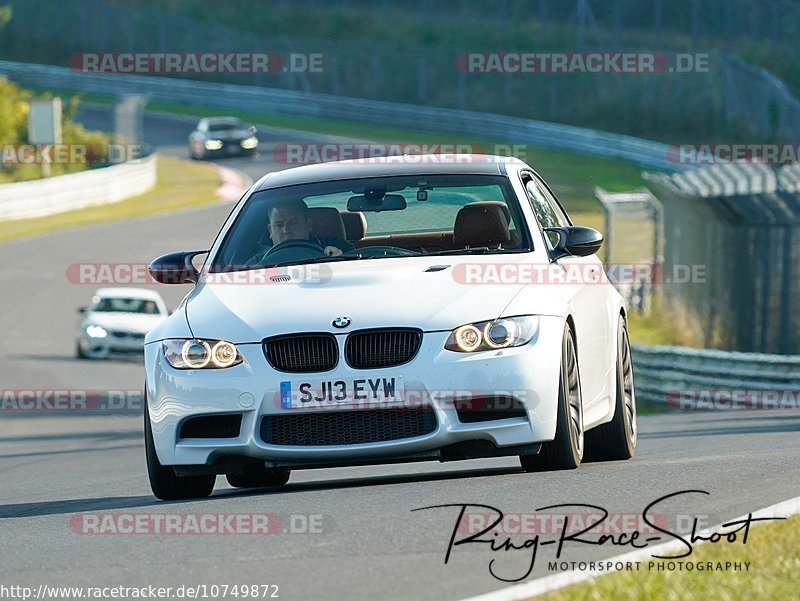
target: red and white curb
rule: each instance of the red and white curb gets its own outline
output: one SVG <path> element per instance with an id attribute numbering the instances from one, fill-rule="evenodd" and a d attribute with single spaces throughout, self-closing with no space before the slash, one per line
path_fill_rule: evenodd
<path id="1" fill-rule="evenodd" d="M 222 185 L 215 190 L 214 194 L 221 202 L 230 203 L 238 201 L 249 187 L 253 184 L 253 181 L 248 175 L 241 171 L 225 167 L 212 163 L 211 165 L 218 173 L 222 181 Z"/>
<path id="2" fill-rule="evenodd" d="M 556 574 L 488 593 L 463 599 L 459 601 L 521 601 L 575 584 L 593 580 L 617 570 L 602 570 L 573 571 Z M 602 562 L 634 562 L 643 560 L 653 556 L 685 550 L 685 546 L 681 541 L 676 540 L 608 558 L 603 558 Z M 800 513 L 800 496 L 753 512 L 752 518 L 769 517 L 789 517 Z M 697 533 L 707 537 L 722 530 L 724 525 L 720 524 Z M 748 519 L 748 514 L 724 521 L 727 523 Z M 706 541 L 694 542 L 695 547 Z"/>

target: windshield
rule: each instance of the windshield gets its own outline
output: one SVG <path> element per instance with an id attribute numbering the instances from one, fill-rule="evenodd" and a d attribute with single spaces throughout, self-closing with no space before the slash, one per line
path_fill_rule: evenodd
<path id="1" fill-rule="evenodd" d="M 236 120 L 230 120 L 227 121 L 210 122 L 208 126 L 208 131 L 215 132 L 226 131 L 231 130 L 244 129 L 244 127 L 240 121 Z"/>
<path id="2" fill-rule="evenodd" d="M 285 187 L 257 192 L 246 203 L 228 232 L 210 268 L 211 272 L 230 271 L 296 263 L 428 255 L 524 252 L 531 250 L 530 237 L 521 217 L 520 209 L 507 178 L 500 176 L 474 175 L 416 175 L 331 181 Z"/>
<path id="3" fill-rule="evenodd" d="M 157 303 L 151 300 L 147 300 L 132 298 L 100 298 L 92 309 L 92 311 L 99 312 L 112 312 L 133 313 L 155 315 L 160 314 Z"/>

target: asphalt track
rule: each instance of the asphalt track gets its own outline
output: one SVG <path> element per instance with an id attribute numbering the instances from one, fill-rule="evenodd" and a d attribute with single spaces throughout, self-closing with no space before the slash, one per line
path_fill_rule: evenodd
<path id="1" fill-rule="evenodd" d="M 795 412 L 752 412 L 688 413 L 640 417 L 640 450 L 631 462 L 587 464 L 572 472 L 523 474 L 514 459 L 408 464 L 295 472 L 283 489 L 242 492 L 229 488 L 221 477 L 210 500 L 161 504 L 151 496 L 145 470 L 141 418 L 132 402 L 119 413 L 28 411 L 4 410 L 0 416 L 0 583 L 24 585 L 114 586 L 244 584 L 279 585 L 279 599 L 317 600 L 458 599 L 508 586 L 488 573 L 491 560 L 496 574 L 512 579 L 526 573 L 530 552 L 492 552 L 486 544 L 461 545 L 454 550 L 447 565 L 443 562 L 458 511 L 456 507 L 411 511 L 431 505 L 471 503 L 492 506 L 505 512 L 529 514 L 549 504 L 580 503 L 598 505 L 614 513 L 637 517 L 651 501 L 674 492 L 691 489 L 707 490 L 673 499 L 652 510 L 686 534 L 686 516 L 700 516 L 703 527 L 800 495 L 800 416 Z M 74 359 L 74 336 L 78 322 L 76 308 L 88 302 L 94 287 L 70 283 L 66 276 L 69 265 L 82 262 L 145 263 L 163 252 L 208 247 L 231 205 L 211 205 L 199 209 L 117 223 L 98 224 L 0 244 L 0 388 L 4 390 L 90 389 L 138 392 L 144 378 L 138 361 L 87 362 Z M 82 534 L 75 525 L 82 514 L 275 514 L 282 525 L 274 534 Z M 159 145 L 159 151 L 185 157 L 184 139 L 192 125 L 180 119 L 157 116 L 145 120 L 146 140 Z M 613 556 L 631 548 L 567 543 L 561 560 L 576 561 Z M 267 143 L 257 159 L 233 159 L 225 163 L 256 177 L 275 167 Z M 542 546 L 532 576 L 544 576 L 555 549 Z M 111 123 L 106 111 L 94 110 L 83 115 L 86 124 L 98 127 Z M 184 286 L 162 287 L 162 294 L 173 307 L 189 289 Z M 275 131 L 272 140 L 308 140 L 309 135 Z M 308 533 L 302 523 L 310 519 L 316 526 Z"/>

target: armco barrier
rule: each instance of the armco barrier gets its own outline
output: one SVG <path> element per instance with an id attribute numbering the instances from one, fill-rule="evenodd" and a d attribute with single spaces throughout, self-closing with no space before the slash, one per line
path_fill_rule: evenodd
<path id="1" fill-rule="evenodd" d="M 156 166 L 156 154 L 144 158 L 122 164 L 42 179 L 0 185 L 0 220 L 9 220 L 45 216 L 95 205 L 101 205 L 120 201 L 146 192 L 154 187 L 157 181 Z"/>
<path id="2" fill-rule="evenodd" d="M 662 404 L 667 403 L 668 399 L 680 398 L 682 392 L 689 396 L 709 396 L 716 392 L 777 393 L 791 392 L 796 402 L 800 393 L 800 356 L 734 352 L 669 346 L 653 346 L 633 345 L 632 350 L 637 399 Z"/>
<path id="3" fill-rule="evenodd" d="M 122 74 L 97 74 L 83 73 L 62 67 L 5 61 L 0 61 L 0 74 L 18 83 L 51 89 L 74 90 L 110 95 L 141 94 L 155 100 L 226 109 L 334 119 L 379 125 L 451 133 L 510 144 L 526 144 L 546 148 L 558 148 L 591 155 L 622 158 L 648 168 L 676 171 L 687 167 L 668 160 L 668 145 L 635 137 L 556 123 L 484 113 L 270 88 L 205 82 L 186 79 Z"/>

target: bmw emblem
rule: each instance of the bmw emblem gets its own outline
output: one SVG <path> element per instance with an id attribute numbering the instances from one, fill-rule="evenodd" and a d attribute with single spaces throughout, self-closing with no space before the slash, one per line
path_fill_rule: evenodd
<path id="1" fill-rule="evenodd" d="M 344 328 L 348 327 L 351 323 L 351 319 L 348 317 L 342 316 L 337 318 L 332 321 L 333 327 L 340 328 Z"/>

